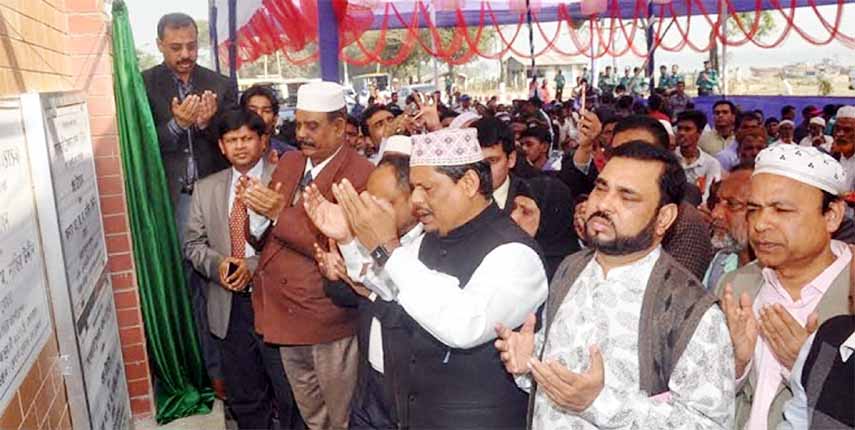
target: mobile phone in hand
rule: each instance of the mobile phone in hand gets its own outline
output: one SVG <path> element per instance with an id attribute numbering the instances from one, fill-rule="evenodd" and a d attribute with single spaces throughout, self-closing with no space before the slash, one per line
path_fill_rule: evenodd
<path id="1" fill-rule="evenodd" d="M 232 277 L 237 270 L 238 269 L 238 265 L 237 264 L 233 262 L 229 262 L 227 273 L 227 278 L 228 278 Z"/>

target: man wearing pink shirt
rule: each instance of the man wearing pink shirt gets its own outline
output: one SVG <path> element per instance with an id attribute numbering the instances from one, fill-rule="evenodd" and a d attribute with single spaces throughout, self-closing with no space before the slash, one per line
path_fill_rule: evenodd
<path id="1" fill-rule="evenodd" d="M 852 255 L 847 245 L 830 238 L 843 219 L 845 207 L 841 197 L 846 191 L 848 181 L 840 163 L 815 148 L 782 145 L 764 150 L 757 156 L 747 211 L 750 243 L 758 260 L 728 275 L 718 285 L 734 348 L 737 383 L 737 427 L 754 430 L 774 429 L 783 419 L 783 405 L 793 395 L 786 381 L 802 345 L 819 324 L 834 316 L 846 313 L 849 284 L 849 267 Z"/>

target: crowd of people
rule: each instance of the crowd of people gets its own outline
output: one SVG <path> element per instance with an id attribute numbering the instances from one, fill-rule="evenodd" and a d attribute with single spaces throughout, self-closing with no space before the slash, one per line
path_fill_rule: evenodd
<path id="1" fill-rule="evenodd" d="M 855 106 L 807 107 L 797 127 L 794 107 L 782 107 L 780 120 L 755 111 L 744 111 L 725 98 L 715 104 L 711 119 L 685 98 L 676 66 L 659 94 L 627 103 L 620 97 L 589 97 L 579 106 L 534 97 L 503 106 L 495 97 L 482 104 L 465 95 L 443 101 L 440 94 L 412 95 L 401 105 L 370 104 L 356 117 L 347 113 L 343 87 L 333 82 L 309 82 L 298 89 L 295 123 L 278 127 L 278 98 L 271 89 L 256 85 L 238 97 L 224 78 L 196 64 L 196 27 L 191 17 L 170 13 L 157 26 L 164 63 L 144 73 L 183 247 L 194 310 L 209 375 L 239 428 L 588 429 L 599 428 L 838 429 L 855 427 L 855 267 L 851 264 L 855 230 L 848 205 L 855 176 Z"/>

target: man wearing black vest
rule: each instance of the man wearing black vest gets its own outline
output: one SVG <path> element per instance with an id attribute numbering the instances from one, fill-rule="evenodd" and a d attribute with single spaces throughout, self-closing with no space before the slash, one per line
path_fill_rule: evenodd
<path id="1" fill-rule="evenodd" d="M 600 174 L 586 205 L 586 228 L 590 249 L 569 256 L 559 267 L 551 285 L 543 326 L 535 335 L 533 315 L 517 333 L 505 327 L 496 327 L 499 338 L 495 344 L 508 371 L 517 377 L 518 384 L 530 391 L 530 423 L 533 429 L 546 430 L 565 428 L 671 428 L 732 429 L 734 418 L 734 379 L 733 352 L 723 313 L 716 304 L 716 297 L 705 291 L 697 279 L 661 249 L 662 239 L 676 218 L 685 185 L 685 174 L 673 153 L 639 140 L 619 146 Z"/>
<path id="2" fill-rule="evenodd" d="M 397 325 L 383 320 L 383 342 L 390 352 L 384 356 L 385 377 L 393 389 L 399 427 L 415 429 L 518 429 L 525 426 L 527 396 L 504 370 L 498 354 L 492 347 L 496 324 L 517 327 L 544 302 L 547 292 L 547 282 L 543 263 L 536 243 L 506 215 L 502 214 L 492 199 L 490 166 L 484 161 L 475 128 L 445 130 L 413 137 L 410 178 L 412 188 L 411 203 L 426 232 L 421 238 L 406 245 L 399 243 L 393 208 L 368 194 L 357 195 L 346 182 L 334 189 L 335 196 L 347 214 L 352 229 L 360 243 L 371 252 L 376 270 L 382 270 L 397 290 L 394 301 L 388 303 L 390 313 L 399 312 Z"/>
<path id="3" fill-rule="evenodd" d="M 790 374 L 790 384 L 794 397 L 786 403 L 784 409 L 785 422 L 777 428 L 784 430 L 795 429 L 848 429 L 855 428 L 855 361 L 855 270 L 850 270 L 849 315 L 839 315 L 828 320 L 805 342 Z"/>

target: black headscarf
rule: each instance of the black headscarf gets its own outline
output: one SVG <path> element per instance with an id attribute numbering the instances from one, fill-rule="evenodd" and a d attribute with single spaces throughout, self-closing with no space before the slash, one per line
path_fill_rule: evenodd
<path id="1" fill-rule="evenodd" d="M 573 226 L 573 214 L 574 210 L 572 192 L 562 181 L 550 176 L 543 175 L 527 180 L 529 195 L 536 203 L 541 213 L 540 223 L 535 238 L 542 249 L 546 262 L 547 277 L 551 281 L 553 275 L 564 258 L 580 249 L 579 242 Z"/>

